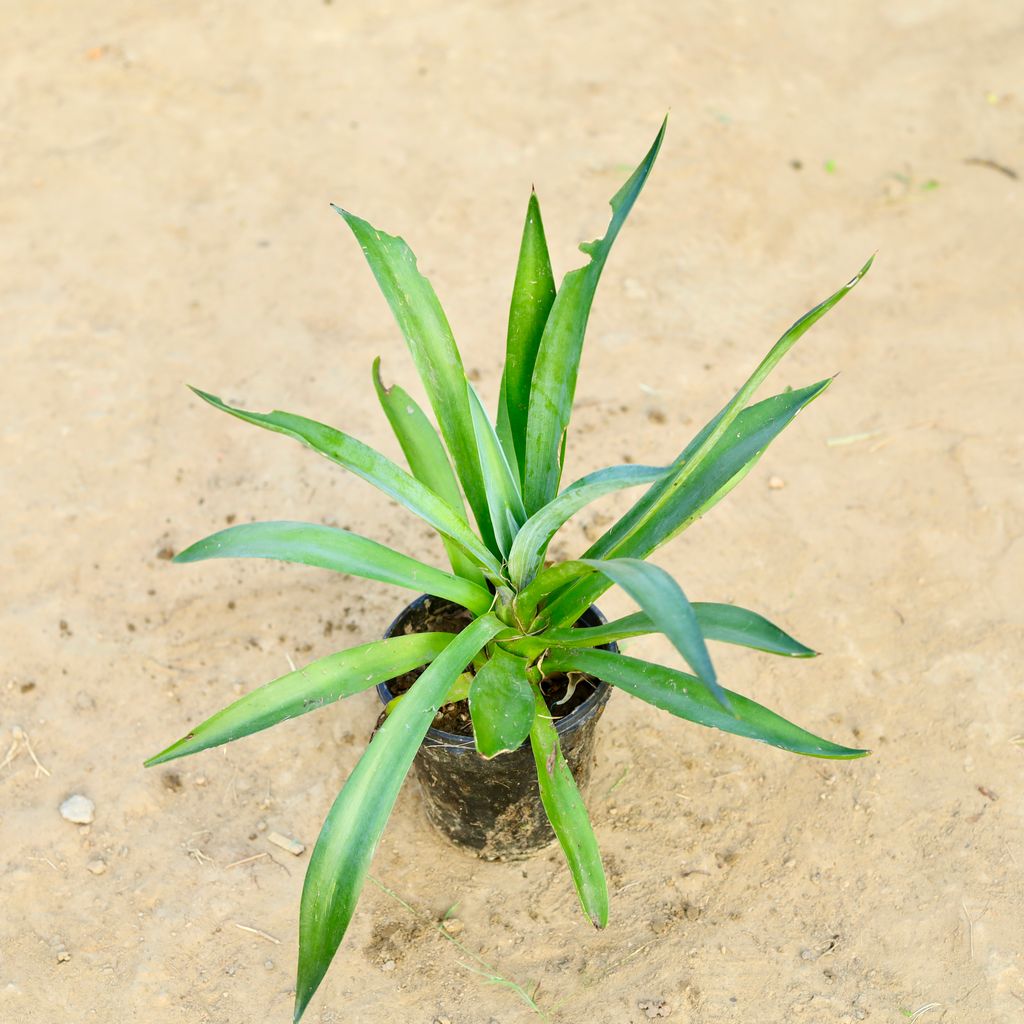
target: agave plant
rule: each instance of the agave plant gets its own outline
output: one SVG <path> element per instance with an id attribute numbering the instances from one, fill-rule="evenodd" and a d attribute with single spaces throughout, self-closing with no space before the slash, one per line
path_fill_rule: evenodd
<path id="1" fill-rule="evenodd" d="M 706 644 L 710 639 L 798 659 L 816 654 L 759 614 L 732 605 L 691 602 L 668 572 L 644 560 L 714 506 L 749 473 L 773 438 L 830 385 L 830 378 L 753 402 L 755 391 L 792 345 L 855 286 L 872 264 L 787 329 L 733 398 L 717 412 L 670 464 L 657 468 L 630 464 L 596 470 L 560 490 L 568 429 L 588 314 L 610 249 L 652 170 L 665 130 L 664 123 L 646 157 L 611 200 L 612 215 L 605 237 L 579 247 L 589 259 L 555 286 L 537 196 L 529 199 L 512 297 L 497 417 L 493 423 L 467 376 L 445 314 L 407 243 L 336 207 L 355 236 L 406 339 L 441 433 L 408 393 L 381 383 L 378 359 L 372 373 L 378 396 L 408 463 L 408 471 L 343 431 L 291 413 L 250 413 L 194 388 L 206 403 L 247 422 L 291 437 L 371 483 L 438 531 L 451 563 L 450 573 L 343 529 L 298 522 L 263 522 L 231 527 L 196 543 L 176 556 L 177 563 L 227 557 L 252 557 L 304 563 L 435 595 L 468 609 L 473 619 L 460 634 L 433 632 L 393 637 L 332 654 L 245 695 L 145 763 L 154 765 L 240 738 L 426 665 L 415 684 L 394 704 L 330 810 L 310 860 L 301 902 L 295 1021 L 301 1017 L 344 937 L 376 847 L 408 770 L 439 706 L 467 695 L 477 750 L 489 758 L 529 743 L 534 753 L 540 798 L 563 850 L 585 915 L 598 928 L 608 921 L 607 888 L 595 836 L 541 691 L 541 680 L 559 671 L 587 674 L 683 719 L 813 757 L 851 759 L 868 753 L 817 737 L 719 683 Z M 616 490 L 646 486 L 638 501 L 578 558 L 548 566 L 545 553 L 558 529 L 587 504 Z M 663 633 L 690 667 L 685 671 L 597 649 L 613 641 L 652 633 Z M 598 627 L 575 625 L 594 600 L 613 584 L 625 591 L 641 610 Z"/>

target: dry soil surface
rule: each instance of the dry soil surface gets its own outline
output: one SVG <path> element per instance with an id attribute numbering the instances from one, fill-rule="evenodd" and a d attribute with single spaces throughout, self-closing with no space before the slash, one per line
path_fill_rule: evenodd
<path id="1" fill-rule="evenodd" d="M 752 605 L 825 653 L 810 663 L 717 649 L 725 684 L 834 739 L 875 751 L 853 764 L 802 759 L 676 720 L 619 694 L 608 707 L 589 800 L 613 889 L 611 926 L 598 934 L 584 922 L 557 850 L 523 864 L 484 863 L 445 844 L 424 821 L 414 785 L 401 793 L 358 913 L 307 1020 L 377 1022 L 618 1024 L 774 1021 L 999 1024 L 1024 1017 L 1021 643 L 1024 584 L 1020 242 L 1024 164 L 1024 38 L 1017 4 L 928 0 L 848 4 L 498 3 L 116 3 L 4 5 L 0 292 L 3 298 L 3 550 L 0 709 L 0 1020 L 15 1022 L 288 1022 L 291 1010 L 298 899 L 310 848 L 378 713 L 371 693 L 164 769 L 143 770 L 142 760 L 243 691 L 340 647 L 376 638 L 409 595 L 377 584 L 269 562 L 172 566 L 167 555 L 230 521 L 289 517 L 349 526 L 422 558 L 443 558 L 429 531 L 360 481 L 290 442 L 217 414 L 185 390 L 190 382 L 258 409 L 287 408 L 333 423 L 398 456 L 368 381 L 371 359 L 383 355 L 385 378 L 413 388 L 411 362 L 357 247 L 327 203 L 336 201 L 409 240 L 443 300 L 485 400 L 495 401 L 515 251 L 530 183 L 538 186 L 558 275 L 582 262 L 574 243 L 603 233 L 609 199 L 672 109 L 666 145 L 603 278 L 583 361 L 567 479 L 614 461 L 665 462 L 736 387 L 782 329 L 879 251 L 873 272 L 776 371 L 775 390 L 842 373 L 724 504 L 658 557 L 695 598 Z M 625 495 L 582 514 L 557 543 L 575 553 L 629 502 Z M 62 820 L 58 805 L 77 792 L 96 804 L 91 825 Z M 632 651 L 678 664 L 666 643 L 647 639 Z M 452 908 L 462 949 L 431 923 Z M 306 844 L 298 857 L 267 842 L 274 831 Z M 609 592 L 603 610 L 624 613 L 629 600 Z"/>

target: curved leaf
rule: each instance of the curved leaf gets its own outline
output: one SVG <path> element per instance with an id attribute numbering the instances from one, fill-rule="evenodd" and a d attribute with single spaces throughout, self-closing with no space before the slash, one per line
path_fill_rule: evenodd
<path id="1" fill-rule="evenodd" d="M 272 559 L 315 566 L 383 582 L 448 599 L 478 614 L 483 614 L 492 606 L 492 596 L 485 588 L 407 556 L 374 541 L 338 528 L 299 522 L 260 522 L 229 527 L 193 544 L 173 558 L 178 564 L 217 558 L 242 557 Z"/>
<path id="2" fill-rule="evenodd" d="M 145 762 L 148 767 L 232 741 L 317 709 L 340 699 L 362 691 L 432 661 L 454 639 L 451 633 L 421 633 L 381 640 L 330 655 L 268 683 L 244 696 L 191 730 L 186 736 Z"/>
<path id="3" fill-rule="evenodd" d="M 629 487 L 652 482 L 668 470 L 664 467 L 652 467 L 633 465 L 622 465 L 596 471 L 575 482 L 527 520 L 516 536 L 508 558 L 509 577 L 515 586 L 522 587 L 528 584 L 542 565 L 549 542 L 560 527 L 578 511 L 601 496 Z"/>
<path id="4" fill-rule="evenodd" d="M 527 662 L 496 647 L 488 661 L 476 674 L 469 689 L 468 697 L 477 751 L 485 757 L 491 758 L 501 753 L 518 749 L 529 734 L 534 716 L 534 698 L 527 676 Z"/>
<path id="5" fill-rule="evenodd" d="M 449 504 L 462 520 L 466 520 L 461 493 L 446 452 L 434 428 L 416 401 L 400 386 L 385 387 L 380 376 L 380 357 L 373 362 L 372 376 L 379 401 L 399 442 L 413 476 Z M 456 574 L 484 586 L 484 578 L 478 566 L 450 539 L 442 537 L 449 560 Z"/>
<path id="6" fill-rule="evenodd" d="M 850 759 L 865 756 L 869 751 L 836 744 L 809 733 L 746 697 L 726 690 L 734 713 L 728 714 L 723 711 L 710 691 L 695 677 L 666 667 L 600 650 L 569 650 L 553 649 L 544 661 L 545 672 L 574 671 L 585 672 L 674 715 L 711 728 L 757 740 L 788 751 L 812 757 L 839 759 Z"/>
<path id="7" fill-rule="evenodd" d="M 868 272 L 874 260 L 872 256 L 850 281 L 795 322 L 776 343 L 732 399 L 703 429 L 677 460 L 675 472 L 670 474 L 641 499 L 637 512 L 628 515 L 630 533 L 635 534 L 670 506 L 676 494 L 686 487 L 707 461 L 713 463 L 724 453 L 719 446 L 740 416 L 746 412 L 749 418 L 752 411 L 746 408 L 755 391 L 796 342 L 819 320 L 851 291 Z M 764 416 L 766 404 L 761 402 L 761 420 L 784 419 L 783 426 L 805 405 L 827 387 L 828 380 L 812 386 L 816 391 L 795 407 L 787 419 L 782 410 L 768 409 L 768 415 Z M 794 393 L 779 395 L 767 402 L 782 403 Z M 752 432 L 749 424 L 746 432 Z"/>
<path id="8" fill-rule="evenodd" d="M 661 545 L 674 537 L 707 511 L 739 483 L 768 446 L 799 412 L 822 393 L 832 382 L 828 379 L 805 388 L 779 394 L 745 409 L 703 464 L 657 513 L 645 520 L 647 514 L 661 499 L 673 475 L 671 471 L 661 480 L 655 483 L 633 508 L 587 550 L 584 557 L 605 557 L 620 556 L 645 558 Z M 600 579 L 586 579 L 575 583 L 556 595 L 549 607 L 550 621 L 559 626 L 574 622 L 607 587 Z M 681 455 L 675 465 L 685 465 L 690 453 L 698 448 L 703 431 Z"/>
<path id="9" fill-rule="evenodd" d="M 568 273 L 564 278 L 548 314 L 538 350 L 531 383 L 526 439 L 525 458 L 522 462 L 525 506 L 530 515 L 548 503 L 556 495 L 564 455 L 563 442 L 570 420 L 583 342 L 593 300 L 601 274 L 614 241 L 647 180 L 661 145 L 667 122 L 667 117 L 645 158 L 611 200 L 612 216 L 604 238 L 580 245 L 581 251 L 591 258 L 587 264 Z"/>
<path id="10" fill-rule="evenodd" d="M 442 700 L 470 660 L 504 627 L 493 614 L 476 619 L 445 648 L 412 686 L 375 735 L 328 814 L 310 860 L 302 892 L 299 937 L 299 958 L 294 1019 L 298 1021 L 321 981 L 347 929 L 371 861 L 406 774 Z"/>
<path id="11" fill-rule="evenodd" d="M 535 621 L 534 614 L 535 605 L 546 596 L 574 580 L 586 582 L 585 575 L 599 573 L 627 592 L 641 607 L 655 625 L 658 632 L 664 633 L 700 677 L 716 695 L 724 707 L 728 709 L 727 697 L 719 685 L 692 607 L 678 583 L 664 569 L 638 559 L 581 559 L 560 563 L 539 574 L 532 584 L 520 593 L 515 610 L 521 621 L 530 624 L 532 633 L 539 623 L 543 630 L 533 639 L 539 641 L 551 631 L 542 628 L 549 620 L 549 610 L 543 610 Z"/>
<path id="12" fill-rule="evenodd" d="M 244 421 L 293 438 L 366 480 L 416 514 L 443 535 L 449 537 L 489 572 L 500 577 L 501 564 L 451 507 L 431 490 L 375 450 L 340 431 L 304 417 L 280 411 L 263 414 L 250 412 L 230 406 L 217 397 L 193 387 L 193 391 L 201 398 L 216 408 Z"/>
<path id="13" fill-rule="evenodd" d="M 690 665 L 726 710 L 730 710 L 727 697 L 720 686 L 695 614 L 681 587 L 671 575 L 659 566 L 636 559 L 612 559 L 602 560 L 580 559 L 581 563 L 587 565 L 606 576 L 633 598 Z"/>
<path id="14" fill-rule="evenodd" d="M 418 270 L 416 257 L 403 239 L 377 230 L 364 220 L 336 206 L 355 236 L 403 334 L 425 388 L 446 445 L 454 460 L 456 471 L 487 547 L 494 549 L 494 536 L 490 525 L 483 479 L 473 431 L 463 364 L 449 324 L 432 285 Z"/>
<path id="15" fill-rule="evenodd" d="M 816 656 L 818 652 L 804 645 L 759 614 L 737 606 L 717 603 L 691 602 L 699 627 L 705 639 L 733 644 L 777 655 L 803 658 Z M 594 647 L 660 631 L 649 616 L 640 612 L 594 627 L 550 629 L 535 638 L 543 646 Z"/>
<path id="16" fill-rule="evenodd" d="M 531 191 L 522 237 L 509 314 L 505 361 L 499 400 L 498 431 L 510 463 L 521 480 L 519 467 L 525 466 L 525 445 L 531 381 L 542 334 L 556 291 L 538 200 L 535 192 Z"/>
<path id="17" fill-rule="evenodd" d="M 609 908 L 607 886 L 597 842 L 586 808 L 571 771 L 561 751 L 557 732 L 551 720 L 549 711 L 539 689 L 534 687 L 535 712 L 530 734 L 542 803 L 563 851 L 584 913 L 594 926 L 601 929 L 607 925 Z"/>

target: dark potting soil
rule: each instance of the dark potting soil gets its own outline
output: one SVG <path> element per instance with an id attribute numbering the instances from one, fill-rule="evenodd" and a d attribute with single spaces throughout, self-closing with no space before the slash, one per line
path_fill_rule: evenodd
<path id="1" fill-rule="evenodd" d="M 473 621 L 473 615 L 466 609 L 440 598 L 432 598 L 410 616 L 404 624 L 403 632 L 407 634 L 436 631 L 458 633 Z M 595 692 L 598 682 L 589 676 L 573 673 L 575 684 L 573 689 L 567 673 L 558 673 L 542 680 L 541 690 L 553 718 L 558 719 L 567 716 Z M 468 701 L 462 700 L 441 706 L 432 723 L 433 728 L 457 735 L 472 736 L 472 727 Z M 388 688 L 394 696 L 406 693 L 427 666 L 406 673 L 389 681 Z"/>

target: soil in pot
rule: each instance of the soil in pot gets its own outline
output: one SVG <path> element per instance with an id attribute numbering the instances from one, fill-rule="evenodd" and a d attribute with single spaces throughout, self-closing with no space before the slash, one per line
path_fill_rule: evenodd
<path id="1" fill-rule="evenodd" d="M 535 765 L 529 741 L 517 750 L 489 760 L 475 752 L 468 702 L 461 701 L 441 707 L 414 761 L 425 812 L 434 825 L 454 843 L 470 848 L 485 859 L 520 859 L 548 845 L 555 838 L 540 801 Z M 562 750 L 580 788 L 585 789 L 593 765 L 597 723 L 610 693 L 610 687 L 590 677 L 558 674 L 543 682 L 542 691 L 558 731 Z M 442 599 L 425 596 L 410 604 L 388 629 L 387 636 L 430 631 L 460 632 L 471 620 L 470 612 Z M 377 689 L 384 703 L 409 689 L 423 670 L 419 669 L 380 685 Z M 580 625 L 598 625 L 605 620 L 594 607 L 581 617 Z"/>

